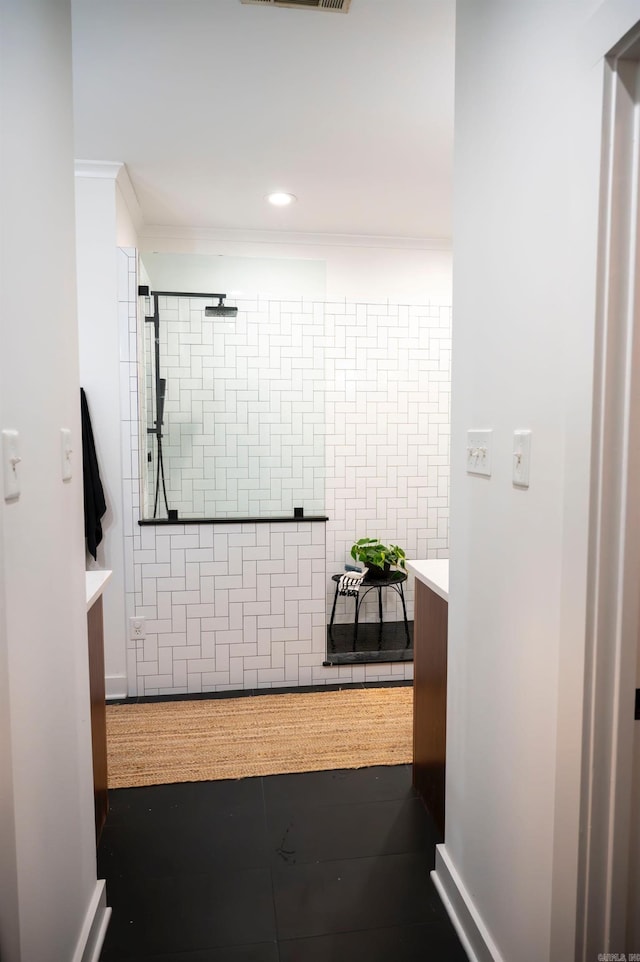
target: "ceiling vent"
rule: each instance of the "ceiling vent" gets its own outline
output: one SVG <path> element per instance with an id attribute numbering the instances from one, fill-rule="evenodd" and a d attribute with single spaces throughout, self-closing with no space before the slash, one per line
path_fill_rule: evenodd
<path id="1" fill-rule="evenodd" d="M 267 5 L 278 7 L 299 8 L 304 8 L 346 13 L 348 12 L 351 0 L 241 0 L 242 4 Z"/>

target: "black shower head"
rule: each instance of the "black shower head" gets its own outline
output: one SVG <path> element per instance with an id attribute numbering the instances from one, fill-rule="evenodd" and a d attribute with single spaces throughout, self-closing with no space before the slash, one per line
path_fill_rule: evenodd
<path id="1" fill-rule="evenodd" d="M 227 294 L 216 294 L 215 297 L 218 297 L 218 304 L 214 306 L 207 306 L 205 309 L 205 316 L 210 317 L 220 316 L 231 317 L 237 317 L 238 308 L 235 306 L 228 306 L 224 304 L 224 299 Z"/>

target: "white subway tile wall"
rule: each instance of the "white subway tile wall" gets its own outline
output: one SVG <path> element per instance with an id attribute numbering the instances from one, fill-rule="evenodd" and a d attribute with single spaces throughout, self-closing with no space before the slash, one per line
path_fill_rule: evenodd
<path id="1" fill-rule="evenodd" d="M 130 446 L 124 480 L 127 614 L 146 618 L 146 638 L 128 641 L 128 683 L 130 696 L 407 679 L 414 673 L 410 663 L 324 667 L 326 625 L 334 591 L 331 575 L 342 570 L 353 541 L 368 534 L 402 545 L 410 557 L 447 557 L 448 549 L 449 424 L 451 308 L 316 302 L 298 305 L 313 332 L 314 353 L 309 366 L 295 372 L 282 349 L 288 337 L 299 337 L 297 312 L 291 304 L 260 299 L 242 306 L 248 317 L 253 311 L 268 323 L 278 316 L 279 357 L 285 360 L 280 380 L 300 384 L 311 370 L 314 399 L 305 415 L 314 414 L 313 445 L 321 436 L 326 469 L 319 513 L 327 513 L 330 522 L 187 524 L 139 527 L 141 458 L 146 456 L 146 441 L 139 452 L 138 381 L 145 382 L 143 324 L 136 325 L 137 255 L 135 249 L 120 249 L 120 305 L 123 342 L 121 356 L 123 448 Z M 384 619 L 400 619 L 396 593 L 386 591 Z M 337 621 L 353 618 L 353 599 L 339 600 Z M 377 600 L 365 604 L 364 619 L 377 619 Z M 412 617 L 412 578 L 407 585 L 408 610 Z M 323 398 L 322 422 L 313 405 Z M 282 335 L 283 315 L 291 333 Z M 235 359 L 244 375 L 247 361 Z"/>
<path id="2" fill-rule="evenodd" d="M 323 524 L 298 523 L 144 526 L 134 541 L 133 563 L 136 570 L 135 612 L 146 619 L 146 638 L 132 641 L 139 694 L 254 688 L 314 683 L 314 668 L 323 662 L 325 644 L 325 534 Z"/>
<path id="3" fill-rule="evenodd" d="M 451 325 L 451 307 L 331 303 L 325 305 L 326 355 L 326 512 L 330 519 L 327 525 L 327 605 L 333 602 L 335 586 L 329 579 L 349 561 L 351 544 L 362 537 L 373 537 L 403 547 L 409 558 L 448 557 Z M 402 619 L 401 601 L 394 591 L 383 592 L 384 619 L 394 621 Z M 371 590 L 363 601 L 362 620 L 377 620 L 377 592 Z M 353 599 L 339 598 L 336 613 L 337 623 L 353 620 Z M 413 616 L 413 577 L 406 585 L 408 615 Z"/>
<path id="4" fill-rule="evenodd" d="M 234 299 L 238 317 L 205 317 L 206 299 L 158 295 L 160 376 L 167 379 L 162 448 L 168 506 L 179 511 L 179 517 L 232 518 L 291 516 L 298 505 L 310 516 L 324 511 L 325 479 L 324 314 L 314 303 Z M 157 445 L 151 435 L 147 435 L 149 457 L 147 486 L 151 505 L 155 503 Z M 146 323 L 147 395 L 151 397 L 154 326 Z M 157 517 L 168 517 L 160 496 Z"/>

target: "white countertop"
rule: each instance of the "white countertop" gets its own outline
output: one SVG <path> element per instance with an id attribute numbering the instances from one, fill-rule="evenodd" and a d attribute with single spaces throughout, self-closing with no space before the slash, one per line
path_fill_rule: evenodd
<path id="1" fill-rule="evenodd" d="M 449 559 L 434 559 L 432 560 L 422 560 L 406 561 L 407 567 L 415 576 L 419 580 L 429 587 L 437 594 L 448 602 L 449 592 Z"/>
<path id="2" fill-rule="evenodd" d="M 103 592 L 105 586 L 112 574 L 112 570 L 90 570 L 86 572 L 86 610 L 88 611 Z"/>

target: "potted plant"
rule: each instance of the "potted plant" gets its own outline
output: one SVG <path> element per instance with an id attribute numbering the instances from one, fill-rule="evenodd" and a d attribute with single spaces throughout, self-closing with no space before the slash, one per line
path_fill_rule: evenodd
<path id="1" fill-rule="evenodd" d="M 352 558 L 367 567 L 369 577 L 384 577 L 388 574 L 392 566 L 397 568 L 406 569 L 406 555 L 404 550 L 396 545 L 385 545 L 375 538 L 364 538 L 357 541 L 352 547 L 350 553 Z"/>

